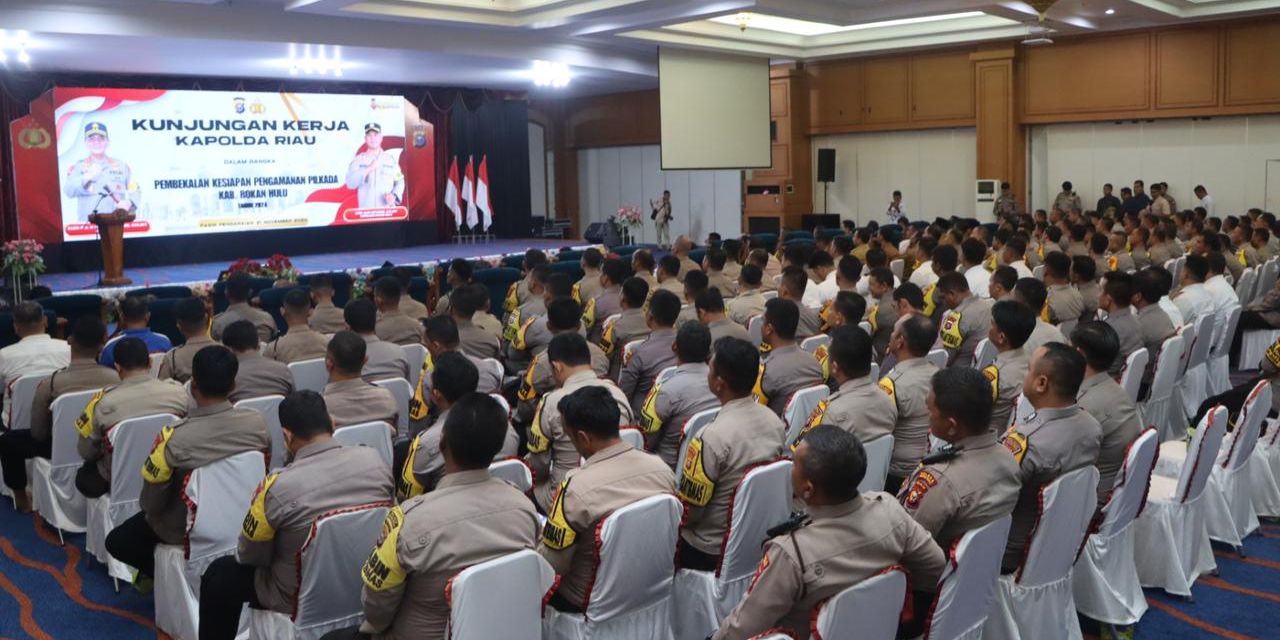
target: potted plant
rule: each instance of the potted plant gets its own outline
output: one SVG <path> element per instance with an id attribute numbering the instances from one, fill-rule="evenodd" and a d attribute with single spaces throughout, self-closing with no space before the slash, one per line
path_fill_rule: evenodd
<path id="1" fill-rule="evenodd" d="M 292 264 L 287 256 L 277 253 L 268 258 L 261 270 L 261 276 L 273 278 L 275 287 L 286 287 L 295 285 L 301 274 Z"/>
<path id="2" fill-rule="evenodd" d="M 2 267 L 7 276 L 13 292 L 13 301 L 15 305 L 23 300 L 26 292 L 31 290 L 36 284 L 37 274 L 44 272 L 47 268 L 41 255 L 44 246 L 37 241 L 28 239 L 6 241 L 3 246 L 3 260 Z"/>
<path id="3" fill-rule="evenodd" d="M 615 214 L 609 218 L 614 230 L 622 244 L 632 244 L 634 240 L 632 233 L 633 228 L 638 229 L 643 224 L 640 210 L 637 206 L 626 205 L 619 208 Z"/>

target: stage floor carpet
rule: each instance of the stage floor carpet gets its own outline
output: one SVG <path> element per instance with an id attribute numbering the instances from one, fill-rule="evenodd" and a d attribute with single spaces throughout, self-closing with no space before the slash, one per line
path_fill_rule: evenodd
<path id="1" fill-rule="evenodd" d="M 353 252 L 290 256 L 294 266 L 304 274 L 378 267 L 387 261 L 396 264 L 423 264 L 450 260 L 454 258 L 474 258 L 496 256 L 520 252 L 533 248 L 545 250 L 584 244 L 582 240 L 540 239 L 499 239 L 487 243 L 465 244 L 438 244 L 401 248 Z M 215 281 L 221 271 L 227 268 L 232 261 L 213 262 L 126 269 L 126 275 L 134 281 L 128 287 L 105 289 L 98 286 L 98 271 L 46 274 L 39 276 L 39 283 L 51 288 L 55 293 L 88 292 L 96 293 L 158 285 L 204 283 Z M 261 262 L 267 256 L 253 256 Z"/>

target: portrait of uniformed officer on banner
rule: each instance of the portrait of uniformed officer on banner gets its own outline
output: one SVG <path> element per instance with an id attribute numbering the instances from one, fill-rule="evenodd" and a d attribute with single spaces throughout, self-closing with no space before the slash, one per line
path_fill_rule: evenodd
<path id="1" fill-rule="evenodd" d="M 84 143 L 90 155 L 70 166 L 64 185 L 65 195 L 77 199 L 77 221 L 88 222 L 89 215 L 97 213 L 110 213 L 118 209 L 135 211 L 138 200 L 138 188 L 132 177 L 130 167 L 124 162 L 106 155 L 109 140 L 107 127 L 100 122 L 88 122 L 84 128 Z"/>
<path id="2" fill-rule="evenodd" d="M 362 209 L 400 206 L 404 191 L 404 177 L 396 157 L 382 149 L 383 136 L 381 125 L 377 123 L 367 123 L 365 127 L 365 151 L 357 155 L 349 165 L 346 180 L 346 187 L 358 190 L 358 207 Z"/>

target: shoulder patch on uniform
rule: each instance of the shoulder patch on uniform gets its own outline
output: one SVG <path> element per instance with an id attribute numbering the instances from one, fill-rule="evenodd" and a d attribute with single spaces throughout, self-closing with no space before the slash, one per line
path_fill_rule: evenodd
<path id="1" fill-rule="evenodd" d="M 518 289 L 519 281 L 518 281 L 511 284 L 508 289 L 504 304 L 505 309 L 509 312 L 515 310 L 518 305 Z"/>
<path id="2" fill-rule="evenodd" d="M 651 435 L 660 432 L 663 422 L 657 411 L 657 399 L 663 385 L 660 382 L 652 387 L 647 395 L 641 410 L 641 425 L 644 433 Z"/>
<path id="3" fill-rule="evenodd" d="M 533 358 L 524 375 L 521 379 L 521 383 L 517 392 L 517 399 L 524 402 L 531 402 L 539 396 L 535 384 L 535 374 L 541 360 L 545 355 L 539 354 Z"/>
<path id="4" fill-rule="evenodd" d="M 584 327 L 588 330 L 593 329 L 595 322 L 595 317 L 596 299 L 592 298 L 586 302 L 582 316 L 582 322 Z"/>
<path id="5" fill-rule="evenodd" d="M 999 370 L 997 366 L 993 364 L 983 368 L 982 371 L 991 384 L 993 402 L 999 399 Z"/>
<path id="6" fill-rule="evenodd" d="M 940 332 L 941 340 L 944 346 L 951 349 L 959 348 L 963 341 L 963 337 L 960 329 L 962 314 L 955 310 L 949 310 L 943 314 Z"/>
<path id="7" fill-rule="evenodd" d="M 95 411 L 98 404 L 101 399 L 105 394 L 105 390 L 99 390 L 91 399 L 82 413 L 75 421 L 75 427 L 81 438 L 88 439 L 92 434 Z"/>
<path id="8" fill-rule="evenodd" d="M 892 378 L 886 376 L 881 378 L 878 384 L 878 387 L 887 394 L 897 407 L 896 398 L 896 387 Z"/>
<path id="9" fill-rule="evenodd" d="M 414 389 L 414 393 L 410 401 L 409 411 L 411 420 L 423 420 L 429 415 L 429 408 L 427 400 L 427 381 L 430 375 L 430 367 L 428 366 L 431 361 L 430 354 L 424 360 L 420 370 L 420 374 Z"/>
<path id="10" fill-rule="evenodd" d="M 534 413 L 533 420 L 529 428 L 529 435 L 527 447 L 530 453 L 539 454 L 547 452 L 550 448 L 551 442 L 543 430 L 542 419 L 542 415 L 546 399 L 544 396 L 539 401 Z"/>
<path id="11" fill-rule="evenodd" d="M 514 342 L 519 333 L 522 322 L 520 309 L 511 310 L 508 321 L 503 331 L 503 339 L 509 342 Z"/>
<path id="12" fill-rule="evenodd" d="M 1265 356 L 1270 363 L 1275 367 L 1280 368 L 1280 339 L 1277 339 L 1273 344 L 1268 347 L 1265 353 Z"/>
<path id="13" fill-rule="evenodd" d="M 581 305 L 582 304 L 581 295 L 581 290 L 580 283 L 574 283 L 571 290 L 571 296 L 574 301 Z"/>
<path id="14" fill-rule="evenodd" d="M 822 399 L 815 407 L 808 417 L 796 439 L 790 447 L 793 453 L 803 440 L 807 433 L 818 426 L 823 422 L 829 403 L 828 399 Z"/>
<path id="15" fill-rule="evenodd" d="M 166 456 L 167 446 L 175 430 L 173 426 L 166 425 L 157 436 L 150 454 L 144 462 L 141 473 L 145 482 L 153 484 L 159 484 L 167 482 L 172 476 L 172 470 L 167 461 Z"/>
<path id="16" fill-rule="evenodd" d="M 421 434 L 410 440 L 410 446 L 403 466 L 396 483 L 398 497 L 402 501 L 424 493 L 426 488 L 418 482 L 413 470 L 422 442 Z"/>
<path id="17" fill-rule="evenodd" d="M 769 399 L 763 390 L 762 384 L 765 371 L 765 366 L 762 362 L 758 368 L 758 372 L 755 384 L 753 388 L 753 397 L 760 405 L 768 405 Z"/>
<path id="18" fill-rule="evenodd" d="M 275 528 L 267 521 L 265 501 L 268 492 L 279 476 L 278 471 L 266 477 L 259 485 L 251 502 L 250 508 L 246 515 L 242 524 L 242 535 L 247 539 L 253 542 L 265 542 L 275 538 Z"/>
<path id="19" fill-rule="evenodd" d="M 568 480 L 562 482 L 556 493 L 555 499 L 549 513 L 549 517 L 544 525 L 542 537 L 542 543 L 549 548 L 558 551 L 566 549 L 575 543 L 577 534 L 567 521 L 564 512 L 564 502 L 567 492 Z"/>
<path id="20" fill-rule="evenodd" d="M 1027 449 L 1027 437 L 1015 430 L 1012 426 L 1006 433 L 1003 440 L 1003 445 L 1013 454 L 1016 461 L 1020 464 L 1025 456 Z"/>
<path id="21" fill-rule="evenodd" d="M 752 591 L 759 580 L 770 564 L 770 559 L 767 551 L 762 558 L 753 576 L 750 584 L 748 588 L 748 594 Z"/>
<path id="22" fill-rule="evenodd" d="M 361 570 L 362 579 L 366 587 L 374 591 L 384 591 L 398 586 L 404 582 L 407 576 L 399 562 L 397 549 L 398 537 L 404 521 L 404 516 L 400 506 L 395 506 L 388 513 L 384 521 L 380 537 L 374 550 Z"/>
<path id="23" fill-rule="evenodd" d="M 814 355 L 818 362 L 822 372 L 823 380 L 827 381 L 831 379 L 830 362 L 830 358 L 828 345 L 822 344 L 815 350 Z"/>
<path id="24" fill-rule="evenodd" d="M 694 506 L 703 507 L 707 505 L 715 489 L 715 484 L 706 474 L 702 456 L 703 450 L 702 438 L 696 437 L 690 442 L 684 463 L 679 490 L 680 496 L 683 501 Z"/>
<path id="25" fill-rule="evenodd" d="M 535 322 L 537 318 L 526 319 L 517 331 L 511 345 L 516 349 L 522 351 L 527 349 L 527 332 L 531 325 Z"/>
<path id="26" fill-rule="evenodd" d="M 903 504 L 909 509 L 916 509 L 929 489 L 937 485 L 937 479 L 929 470 L 921 468 L 917 471 L 903 498 Z"/>
<path id="27" fill-rule="evenodd" d="M 923 292 L 924 304 L 923 313 L 927 316 L 933 316 L 935 309 L 935 302 L 933 294 L 936 290 L 936 281 L 927 286 Z"/>

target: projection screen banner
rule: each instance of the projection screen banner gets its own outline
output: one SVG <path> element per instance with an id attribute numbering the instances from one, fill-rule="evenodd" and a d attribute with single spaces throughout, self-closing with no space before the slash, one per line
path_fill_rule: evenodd
<path id="1" fill-rule="evenodd" d="M 659 49 L 659 92 L 661 127 L 661 163 L 664 170 L 736 169 L 765 168 L 771 167 L 769 59 L 663 47 Z"/>
<path id="2" fill-rule="evenodd" d="M 134 208 L 138 219 L 125 227 L 129 236 L 144 237 L 325 226 L 406 220 L 406 172 L 401 156 L 406 144 L 406 103 L 401 96 L 59 88 L 52 91 L 61 205 L 61 225 L 64 241 L 94 240 L 96 228 L 87 222 L 89 214 Z M 410 139 L 416 148 L 434 143 L 430 131 L 417 124 Z"/>

